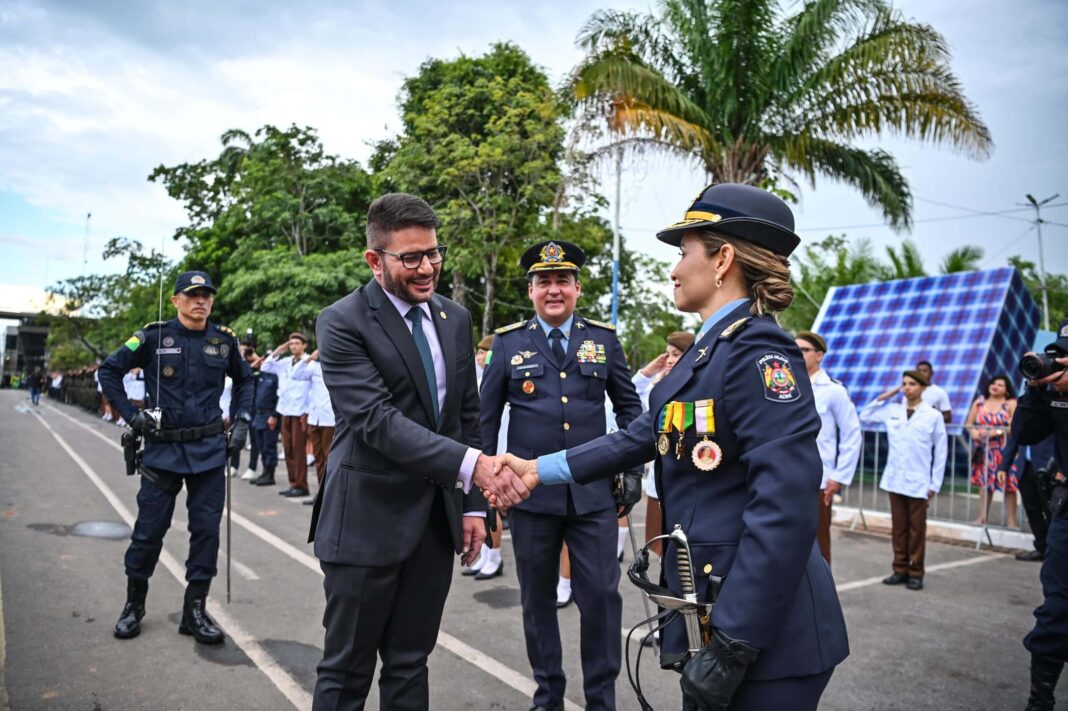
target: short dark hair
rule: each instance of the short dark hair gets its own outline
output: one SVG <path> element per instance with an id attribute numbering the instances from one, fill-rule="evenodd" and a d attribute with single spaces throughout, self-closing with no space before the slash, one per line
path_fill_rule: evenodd
<path id="1" fill-rule="evenodd" d="M 374 200 L 368 209 L 367 218 L 367 246 L 371 249 L 383 249 L 388 247 L 393 232 L 413 226 L 436 229 L 439 224 L 436 214 L 427 202 L 415 196 L 404 193 L 387 193 Z"/>
<path id="2" fill-rule="evenodd" d="M 917 362 L 916 367 L 918 368 L 922 366 L 926 366 L 933 372 L 934 368 L 931 362 L 926 360 L 922 360 Z"/>
<path id="3" fill-rule="evenodd" d="M 989 397 L 989 388 L 992 383 L 1000 379 L 1004 383 L 1006 390 L 1006 399 L 1016 399 L 1015 389 L 1007 374 L 999 373 L 990 378 L 983 390 L 985 397 Z"/>

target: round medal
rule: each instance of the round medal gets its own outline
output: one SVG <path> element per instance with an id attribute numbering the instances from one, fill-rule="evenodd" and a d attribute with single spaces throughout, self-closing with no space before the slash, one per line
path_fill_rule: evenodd
<path id="1" fill-rule="evenodd" d="M 175 369 L 171 366 L 162 366 L 162 375 L 165 377 L 172 377 L 175 373 Z"/>
<path id="2" fill-rule="evenodd" d="M 175 341 L 172 337 L 168 336 L 162 339 L 162 343 L 163 347 L 168 347 L 168 348 L 173 346 Z"/>
<path id="3" fill-rule="evenodd" d="M 692 461 L 697 468 L 703 471 L 711 471 L 718 467 L 722 459 L 722 452 L 718 444 L 708 439 L 703 439 L 695 444 L 692 451 Z"/>
<path id="4" fill-rule="evenodd" d="M 535 390 L 535 386 L 532 380 L 527 380 L 523 382 L 522 387 L 523 392 L 528 395 L 533 394 Z"/>
<path id="5" fill-rule="evenodd" d="M 670 441 L 667 433 L 661 433 L 658 438 L 657 443 L 657 447 L 658 451 L 661 456 L 666 456 L 670 450 Z"/>
<path id="6" fill-rule="evenodd" d="M 516 354 L 510 361 L 513 366 L 517 366 L 523 363 L 524 359 L 521 354 Z"/>

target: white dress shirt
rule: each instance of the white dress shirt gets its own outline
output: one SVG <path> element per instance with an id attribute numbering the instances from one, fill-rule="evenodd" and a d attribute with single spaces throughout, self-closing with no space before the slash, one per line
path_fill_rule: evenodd
<path id="1" fill-rule="evenodd" d="M 316 360 L 308 360 L 303 362 L 294 369 L 291 374 L 294 379 L 310 382 L 307 412 L 308 417 L 307 424 L 322 427 L 335 427 L 335 419 L 330 396 L 323 379 L 321 364 Z"/>
<path id="2" fill-rule="evenodd" d="M 261 366 L 261 370 L 276 374 L 279 378 L 277 410 L 280 415 L 299 417 L 307 412 L 310 381 L 306 380 L 299 380 L 292 378 L 293 370 L 302 364 L 303 359 L 287 356 L 283 358 L 272 355 L 266 358 Z"/>
<path id="3" fill-rule="evenodd" d="M 930 405 L 936 410 L 940 412 L 952 411 L 951 404 L 947 392 L 939 386 L 932 384 L 925 388 L 921 396 L 924 402 Z"/>
<path id="4" fill-rule="evenodd" d="M 135 374 L 131 372 L 123 376 L 123 383 L 125 392 L 128 399 L 132 401 L 145 401 L 145 381 L 142 373 Z"/>
<path id="5" fill-rule="evenodd" d="M 430 308 L 426 301 L 417 305 L 424 314 L 422 329 L 429 345 L 434 366 L 437 389 L 437 400 L 439 408 L 444 404 L 446 393 L 446 364 Z M 461 464 L 459 475 L 465 494 L 470 492 L 474 468 L 481 451 L 470 447 Z M 383 290 L 387 297 L 397 310 L 409 331 L 413 332 L 413 322 L 406 316 L 413 306 L 387 291 Z M 484 516 L 483 512 L 472 512 L 464 515 Z"/>
<path id="6" fill-rule="evenodd" d="M 947 453 L 947 438 L 944 419 L 941 413 L 926 403 L 921 401 L 909 419 L 905 403 L 898 401 L 883 401 L 875 400 L 860 411 L 860 421 L 867 423 L 884 423 L 887 429 L 889 451 L 880 485 L 883 490 L 915 498 L 928 498 L 928 492 L 939 492 L 943 482 Z"/>
<path id="7" fill-rule="evenodd" d="M 846 487 L 851 484 L 860 455 L 861 445 L 861 433 L 858 415 L 845 387 L 831 378 L 826 371 L 820 369 L 811 379 L 815 404 L 822 423 L 817 442 L 823 466 L 823 473 L 820 489 L 825 490 L 829 479 L 833 480 Z"/>
<path id="8" fill-rule="evenodd" d="M 220 408 L 222 412 L 222 416 L 225 418 L 230 418 L 230 411 L 232 395 L 232 378 L 229 376 L 225 376 L 224 383 L 224 387 L 220 399 Z"/>

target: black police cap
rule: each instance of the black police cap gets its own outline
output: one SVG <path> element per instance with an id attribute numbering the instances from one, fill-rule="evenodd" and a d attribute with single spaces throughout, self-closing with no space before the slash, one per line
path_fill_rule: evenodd
<path id="1" fill-rule="evenodd" d="M 1068 318 L 1066 318 L 1059 325 L 1057 333 L 1057 338 L 1051 345 L 1063 352 L 1068 353 Z"/>
<path id="2" fill-rule="evenodd" d="M 657 238 L 670 245 L 679 246 L 684 233 L 691 230 L 708 228 L 720 233 L 742 239 L 783 256 L 789 256 L 800 242 L 799 236 L 794 233 L 794 220 L 791 210 L 783 200 L 768 191 L 752 186 L 740 184 L 719 184 L 705 188 L 687 211 L 682 220 L 657 233 Z"/>
<path id="3" fill-rule="evenodd" d="M 582 249 L 575 245 L 564 241 L 556 240 L 549 240 L 535 244 L 526 250 L 520 259 L 521 266 L 526 269 L 528 276 L 539 272 L 556 271 L 573 271 L 578 273 L 586 261 L 586 256 Z"/>
<path id="4" fill-rule="evenodd" d="M 217 291 L 212 282 L 210 275 L 202 271 L 190 271 L 180 274 L 177 279 L 174 290 L 175 294 L 182 292 L 183 293 L 202 288 L 210 291 L 214 294 Z"/>

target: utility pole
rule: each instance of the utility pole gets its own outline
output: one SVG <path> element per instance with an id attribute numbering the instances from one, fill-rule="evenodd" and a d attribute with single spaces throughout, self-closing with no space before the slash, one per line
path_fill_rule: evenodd
<path id="1" fill-rule="evenodd" d="M 621 254 L 620 221 L 621 182 L 624 147 L 620 144 L 616 150 L 616 159 L 615 163 L 616 171 L 615 199 L 613 229 L 613 259 L 612 282 L 612 300 L 611 321 L 613 325 L 618 325 L 620 254 Z"/>
<path id="2" fill-rule="evenodd" d="M 1043 314 L 1043 330 L 1050 330 L 1048 298 L 1048 290 L 1045 270 L 1044 265 L 1044 250 L 1042 238 L 1042 227 L 1043 221 L 1041 217 L 1040 210 L 1042 206 L 1059 197 L 1059 193 L 1038 202 L 1031 194 L 1026 194 L 1026 198 L 1029 204 L 1034 207 L 1035 213 L 1035 225 L 1037 230 L 1039 253 L 1039 272 L 1041 281 Z"/>
<path id="3" fill-rule="evenodd" d="M 86 216 L 85 231 L 83 241 L 83 254 L 82 275 L 84 278 L 87 268 L 88 251 L 90 228 L 91 211 Z"/>

